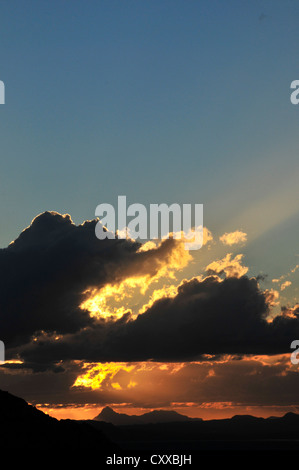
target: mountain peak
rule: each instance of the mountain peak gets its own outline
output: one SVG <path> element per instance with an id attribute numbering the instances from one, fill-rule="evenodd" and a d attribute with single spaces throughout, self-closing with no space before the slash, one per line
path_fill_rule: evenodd
<path id="1" fill-rule="evenodd" d="M 298 421 L 299 417 L 299 415 L 293 412 L 287 412 L 283 417 L 283 419 L 288 420 L 293 420 Z"/>
<path id="2" fill-rule="evenodd" d="M 175 422 L 190 421 L 193 419 L 186 416 L 180 414 L 173 410 L 155 410 L 145 413 L 141 415 L 129 415 L 122 413 L 118 413 L 108 406 L 107 406 L 93 419 L 96 421 L 102 421 L 110 423 L 116 425 L 128 425 L 156 423 L 164 423 Z"/>
<path id="3" fill-rule="evenodd" d="M 104 416 L 113 416 L 118 414 L 111 408 L 112 407 L 107 406 L 105 406 L 101 411 L 99 415 Z"/>

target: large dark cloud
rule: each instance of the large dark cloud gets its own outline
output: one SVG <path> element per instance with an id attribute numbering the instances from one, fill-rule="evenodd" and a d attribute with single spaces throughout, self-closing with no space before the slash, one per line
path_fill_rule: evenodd
<path id="1" fill-rule="evenodd" d="M 27 361 L 48 363 L 71 359 L 93 361 L 143 361 L 147 360 L 164 361 L 190 361 L 199 360 L 204 354 L 276 354 L 290 352 L 291 341 L 299 335 L 299 311 L 294 310 L 291 317 L 285 312 L 271 322 L 266 321 L 269 310 L 267 293 L 261 291 L 257 279 L 244 276 L 240 278 L 229 278 L 222 280 L 215 276 L 211 276 L 201 281 L 196 278 L 185 282 L 179 287 L 177 295 L 173 298 L 164 298 L 157 301 L 143 314 L 132 320 L 130 316 L 125 316 L 116 322 L 97 322 L 76 334 L 66 336 L 59 341 L 40 341 L 26 346 L 22 351 L 22 357 Z"/>
<path id="2" fill-rule="evenodd" d="M 116 283 L 135 273 L 136 276 L 144 274 L 155 275 L 164 261 L 166 264 L 176 241 L 168 239 L 157 249 L 142 252 L 138 252 L 141 243 L 120 239 L 110 240 L 98 240 L 95 235 L 96 219 L 77 226 L 73 223 L 69 215 L 63 216 L 54 212 L 45 212 L 34 219 L 31 225 L 21 233 L 19 237 L 6 248 L 0 250 L 0 338 L 4 341 L 7 348 L 27 343 L 31 337 L 41 331 L 48 333 L 73 334 L 87 327 L 91 327 L 94 321 L 87 312 L 78 307 L 84 298 L 83 292 L 89 288 L 99 288 L 108 283 Z"/>
<path id="3" fill-rule="evenodd" d="M 159 299 L 135 320 L 129 312 L 118 320 L 93 318 L 79 306 L 85 298 L 84 291 L 94 288 L 99 289 L 108 283 L 115 284 L 129 277 L 147 275 L 153 278 L 162 267 L 170 265 L 177 246 L 175 240 L 166 240 L 156 249 L 139 252 L 140 244 L 129 240 L 98 240 L 95 236 L 95 220 L 76 226 L 69 217 L 48 211 L 35 219 L 10 246 L 0 251 L 0 339 L 6 343 L 6 359 L 20 357 L 25 363 L 6 363 L 1 368 L 0 379 L 11 392 L 22 395 L 31 401 L 53 403 L 122 403 L 127 401 L 139 405 L 144 398 L 154 406 L 169 406 L 172 402 L 231 401 L 238 403 L 287 405 L 299 402 L 294 394 L 298 383 L 298 372 L 291 368 L 286 355 L 282 362 L 273 365 L 245 356 L 291 353 L 290 343 L 299 337 L 299 308 L 283 308 L 280 315 L 269 322 L 271 295 L 260 288 L 259 278 L 250 278 L 245 275 L 221 279 L 215 272 L 202 280 L 195 278 L 184 282 L 179 286 L 176 297 Z M 134 389 L 114 390 L 108 383 L 98 390 L 72 388 L 79 374 L 85 373 L 84 362 L 136 362 L 149 360 L 160 362 L 185 362 L 184 367 L 174 374 L 165 372 L 158 366 L 144 378 L 145 388 L 142 379 Z M 224 359 L 226 354 L 231 355 L 233 360 Z"/>
<path id="4" fill-rule="evenodd" d="M 98 240 L 95 236 L 95 220 L 76 226 L 69 217 L 51 212 L 46 212 L 37 217 L 29 227 L 23 231 L 16 241 L 0 252 L 0 336 L 6 345 L 8 358 L 19 354 L 27 366 L 39 371 L 49 368 L 58 372 L 62 370 L 61 361 L 70 360 L 105 361 L 185 361 L 198 359 L 205 354 L 276 354 L 290 351 L 290 342 L 299 336 L 299 312 L 295 309 L 290 316 L 286 310 L 272 322 L 266 321 L 269 310 L 269 295 L 260 289 L 258 279 L 245 276 L 222 279 L 215 275 L 201 280 L 195 278 L 180 284 L 176 297 L 160 299 L 135 319 L 128 313 L 117 321 L 91 318 L 88 312 L 80 308 L 86 289 L 99 288 L 108 283 L 116 283 L 131 276 L 149 275 L 154 276 L 163 264 L 170 262 L 176 240 L 165 240 L 158 249 L 139 251 L 140 244 L 129 240 Z M 32 336 L 40 334 L 38 339 L 32 342 Z M 61 335 L 60 339 L 55 339 L 56 334 Z"/>

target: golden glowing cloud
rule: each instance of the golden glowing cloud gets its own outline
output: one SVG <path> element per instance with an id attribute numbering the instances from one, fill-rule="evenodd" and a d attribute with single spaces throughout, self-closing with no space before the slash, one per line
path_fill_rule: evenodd
<path id="1" fill-rule="evenodd" d="M 203 230 L 203 245 L 209 244 L 207 243 L 213 240 L 213 236 L 211 231 L 206 227 L 204 227 Z"/>
<path id="2" fill-rule="evenodd" d="M 126 279 L 120 283 L 114 285 L 108 284 L 100 289 L 91 289 L 84 292 L 87 297 L 85 301 L 81 303 L 80 308 L 83 309 L 88 310 L 92 317 L 102 318 L 113 317 L 115 320 L 121 317 L 129 310 L 122 305 L 117 307 L 117 303 L 121 302 L 132 297 L 136 289 L 142 292 L 149 281 L 148 275 L 143 277 Z"/>
<path id="3" fill-rule="evenodd" d="M 281 291 L 283 291 L 288 287 L 292 285 L 292 281 L 288 280 L 284 280 L 288 278 L 289 278 L 298 270 L 299 266 L 299 264 L 298 264 L 288 272 L 287 273 L 282 275 L 278 278 L 276 278 L 272 279 L 272 283 L 281 283 L 280 287 Z M 282 282 L 283 281 L 285 282 Z"/>
<path id="4" fill-rule="evenodd" d="M 284 290 L 292 284 L 292 282 L 290 281 L 285 281 L 280 287 L 282 291 Z"/>
<path id="5" fill-rule="evenodd" d="M 278 300 L 279 296 L 279 292 L 273 289 L 268 290 L 267 288 L 264 292 L 266 301 L 269 305 L 271 307 L 277 306 L 279 304 Z"/>
<path id="6" fill-rule="evenodd" d="M 299 304 L 297 304 L 292 307 L 283 307 L 281 312 L 284 317 L 296 319 L 298 315 L 299 309 Z"/>
<path id="7" fill-rule="evenodd" d="M 72 387 L 82 387 L 94 390 L 112 389 L 118 391 L 132 389 L 138 386 L 143 389 L 144 386 L 149 387 L 148 382 L 152 377 L 151 381 L 160 374 L 175 374 L 184 368 L 185 363 L 161 363 L 146 361 L 142 362 L 134 363 L 117 362 L 101 363 L 84 363 L 83 368 L 84 372 L 80 375 L 77 378 Z"/>
<path id="8" fill-rule="evenodd" d="M 150 297 L 150 298 L 147 304 L 145 304 L 140 308 L 139 313 L 143 313 L 149 308 L 158 300 L 165 297 L 172 298 L 176 296 L 177 294 L 177 288 L 174 284 L 169 286 L 163 286 L 162 288 L 154 290 Z"/>
<path id="9" fill-rule="evenodd" d="M 269 377 L 268 387 L 274 379 L 279 383 L 286 376 L 296 371 L 296 366 L 290 363 L 290 353 L 270 356 L 260 355 L 251 355 L 237 358 L 233 355 L 216 356 L 206 355 L 206 360 L 195 362 L 160 363 L 151 361 L 134 363 L 107 363 L 101 364 L 95 363 L 83 364 L 82 374 L 78 377 L 73 386 L 73 390 L 77 395 L 77 387 L 88 389 L 90 393 L 97 392 L 93 396 L 96 401 L 77 409 L 68 406 L 69 410 L 79 419 L 83 419 L 88 416 L 94 417 L 101 410 L 94 409 L 108 404 L 118 411 L 130 414 L 138 414 L 148 411 L 152 408 L 174 409 L 185 414 L 184 410 L 191 408 L 190 415 L 209 418 L 217 417 L 217 410 L 226 409 L 228 417 L 236 414 L 239 408 L 246 414 L 247 402 L 243 402 L 243 388 L 252 380 L 257 380 L 263 388 Z M 68 416 L 64 405 L 58 405 L 54 408 L 44 403 L 42 407 L 53 415 L 59 416 L 65 410 L 64 418 Z M 250 394 L 249 401 L 254 407 L 266 407 L 254 392 Z M 231 375 L 238 376 L 241 382 L 241 387 L 231 387 Z M 220 392 L 211 394 L 211 388 L 212 384 Z M 267 397 L 267 387 L 262 397 Z M 274 414 L 269 410 L 264 414 L 269 415 Z M 275 405 L 278 411 L 279 406 Z"/>
<path id="10" fill-rule="evenodd" d="M 116 389 L 117 390 L 122 390 L 122 388 L 119 383 L 115 382 L 114 382 L 112 383 L 111 384 L 112 388 Z"/>
<path id="11" fill-rule="evenodd" d="M 223 259 L 215 261 L 206 266 L 205 270 L 213 272 L 217 274 L 225 273 L 227 277 L 240 277 L 244 275 L 248 272 L 248 267 L 241 265 L 241 261 L 244 255 L 242 254 L 236 255 L 235 258 L 232 258 L 232 253 L 228 253 Z"/>
<path id="12" fill-rule="evenodd" d="M 247 241 L 247 234 L 244 232 L 238 230 L 234 232 L 228 232 L 219 237 L 219 239 L 223 244 L 231 246 L 232 245 L 240 243 L 243 243 Z"/>
<path id="13" fill-rule="evenodd" d="M 188 250 L 185 250 L 183 240 L 172 240 L 172 247 L 166 255 L 159 257 L 160 250 L 165 248 L 165 242 L 158 245 L 153 244 L 153 242 L 143 245 L 143 251 L 147 251 L 151 250 L 156 256 L 157 269 L 153 274 L 151 271 L 151 259 L 143 263 L 143 270 L 133 276 L 128 275 L 126 279 L 114 284 L 108 284 L 99 289 L 93 288 L 87 290 L 83 293 L 85 300 L 81 303 L 80 308 L 88 311 L 92 317 L 101 318 L 112 318 L 117 319 L 121 317 L 128 311 L 134 316 L 129 303 L 138 293 L 144 295 L 150 286 L 162 278 L 174 279 L 176 271 L 186 267 L 189 262 L 192 258 Z M 163 296 L 163 292 L 168 296 L 175 295 L 175 286 L 156 290 L 148 304 L 150 305 L 159 298 Z M 117 304 L 121 302 L 121 306 Z"/>
<path id="14" fill-rule="evenodd" d="M 156 243 L 152 241 L 148 241 L 148 242 L 142 244 L 139 249 L 138 252 L 140 252 L 152 250 L 157 248 L 157 244 Z"/>
<path id="15" fill-rule="evenodd" d="M 82 387 L 94 389 L 101 389 L 105 380 L 112 380 L 119 371 L 129 372 L 136 366 L 121 362 L 119 363 L 112 362 L 110 363 L 100 363 L 96 364 L 92 363 L 88 364 L 89 363 L 84 364 L 84 368 L 88 370 L 78 377 L 72 387 Z M 111 383 L 112 388 L 117 389 L 121 389 L 120 383 L 116 382 Z"/>

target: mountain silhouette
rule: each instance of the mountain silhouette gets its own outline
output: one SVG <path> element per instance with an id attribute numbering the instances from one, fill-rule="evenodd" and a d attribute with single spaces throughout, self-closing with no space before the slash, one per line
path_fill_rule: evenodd
<path id="1" fill-rule="evenodd" d="M 164 423 L 177 422 L 185 422 L 195 420 L 200 420 L 200 418 L 193 419 L 183 415 L 171 410 L 156 410 L 139 415 L 129 415 L 115 412 L 113 409 L 107 406 L 93 419 L 96 421 L 101 421 L 112 424 L 116 426 L 123 425 L 152 424 Z"/>
<path id="2" fill-rule="evenodd" d="M 97 452 L 98 462 L 103 461 L 103 456 L 128 452 L 132 455 L 137 452 L 152 452 L 158 449 L 162 452 L 196 452 L 222 450 L 241 451 L 264 450 L 278 450 L 299 451 L 299 415 L 294 413 L 288 413 L 281 417 L 260 418 L 248 415 L 237 415 L 231 418 L 205 421 L 198 419 L 189 418 L 174 411 L 157 410 L 138 416 L 129 416 L 125 414 L 117 413 L 110 407 L 105 407 L 94 420 L 58 420 L 49 416 L 28 403 L 24 400 L 0 389 L 0 439 L 1 449 L 10 448 L 22 448 L 48 451 L 47 455 L 52 455 L 52 451 L 56 449 L 68 450 L 76 459 L 80 450 L 89 449 Z"/>
<path id="3" fill-rule="evenodd" d="M 112 451 L 117 449 L 101 431 L 97 430 L 86 422 L 71 420 L 58 420 L 49 416 L 41 411 L 30 405 L 24 400 L 5 391 L 0 390 L 0 442 L 1 446 L 17 448 L 19 447 L 30 448 L 34 447 L 41 449 L 61 448 L 65 449 L 69 446 L 76 446 L 77 449 L 96 446 L 100 453 L 101 449 L 106 452 Z"/>
<path id="4" fill-rule="evenodd" d="M 89 421 L 95 429 L 102 430 L 107 437 L 124 449 L 134 449 L 137 453 L 145 449 L 152 452 L 159 449 L 165 452 L 178 452 L 182 453 L 189 452 L 200 455 L 202 451 L 230 451 L 234 452 L 271 451 L 299 451 L 299 415 L 294 413 L 288 413 L 282 417 L 273 417 L 265 418 L 248 415 L 236 415 L 231 418 L 206 420 L 188 418 L 178 414 L 170 414 L 175 421 L 150 422 L 151 416 L 160 415 L 161 410 L 140 416 L 129 416 L 117 413 L 107 406 L 94 420 Z M 150 419 L 146 422 L 140 422 L 144 419 Z M 182 418 L 179 422 L 178 416 Z"/>

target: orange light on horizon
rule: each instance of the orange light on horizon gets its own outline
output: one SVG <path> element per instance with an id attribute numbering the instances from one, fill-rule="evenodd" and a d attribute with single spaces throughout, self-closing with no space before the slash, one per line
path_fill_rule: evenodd
<path id="1" fill-rule="evenodd" d="M 282 416 L 289 412 L 299 413 L 299 406 L 288 405 L 284 406 L 250 405 L 235 404 L 231 402 L 191 403 L 188 402 L 184 403 L 175 403 L 167 407 L 147 408 L 135 406 L 128 404 L 107 403 L 100 406 L 96 404 L 87 404 L 80 406 L 59 405 L 53 406 L 40 404 L 36 405 L 37 408 L 47 414 L 57 419 L 92 420 L 100 413 L 105 406 L 110 406 L 115 412 L 130 415 L 140 415 L 155 410 L 175 411 L 191 418 L 200 418 L 204 420 L 223 419 L 229 419 L 236 415 L 250 415 L 258 417 L 267 418 L 271 416 Z"/>

